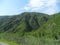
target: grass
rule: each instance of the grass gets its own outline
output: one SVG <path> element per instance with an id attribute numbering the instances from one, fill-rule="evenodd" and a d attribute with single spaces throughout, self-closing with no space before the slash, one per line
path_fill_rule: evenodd
<path id="1" fill-rule="evenodd" d="M 17 43 L 16 42 L 10 41 L 4 39 L 0 39 L 0 43 L 1 42 L 11 45 L 21 45 Z"/>

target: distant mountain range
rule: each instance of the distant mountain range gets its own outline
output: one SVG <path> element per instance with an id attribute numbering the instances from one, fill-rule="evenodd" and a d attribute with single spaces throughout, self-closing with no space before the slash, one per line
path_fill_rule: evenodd
<path id="1" fill-rule="evenodd" d="M 21 45 L 22 45 L 22 43 L 24 43 L 25 45 L 29 45 L 29 43 L 32 43 L 30 42 L 28 43 L 28 41 L 26 42 L 25 39 L 29 38 L 29 39 L 32 39 L 32 37 L 35 37 L 41 39 L 42 38 L 48 39 L 50 41 L 49 39 L 51 39 L 52 40 L 53 39 L 53 40 L 59 40 L 60 39 L 60 13 L 54 14 L 54 15 L 48 15 L 48 14 L 38 13 L 38 12 L 24 12 L 25 13 L 19 14 L 19 15 L 14 15 L 14 16 L 0 16 L 0 38 L 7 39 L 7 40 L 16 41 L 17 43 L 21 43 Z M 33 43 L 33 45 L 35 45 L 35 43 Z M 39 45 L 39 44 L 36 44 L 36 45 Z M 43 43 L 43 45 L 45 44 Z M 28 44 L 25 43 L 28 43 Z M 22 37 L 22 38 L 21 37 Z M 23 42 L 22 42 L 23 41 Z M 32 44 L 31 45 L 32 45 Z"/>

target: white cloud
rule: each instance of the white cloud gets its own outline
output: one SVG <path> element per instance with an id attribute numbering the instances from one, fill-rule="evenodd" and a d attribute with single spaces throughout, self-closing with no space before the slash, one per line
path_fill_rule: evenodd
<path id="1" fill-rule="evenodd" d="M 46 2 L 46 6 L 56 5 L 56 0 L 47 0 Z"/>
<path id="2" fill-rule="evenodd" d="M 28 4 L 24 8 L 27 11 L 39 11 L 40 10 L 40 12 L 44 12 L 45 11 L 46 13 L 51 13 L 51 14 L 55 12 L 55 10 L 54 9 L 56 8 L 56 0 L 29 0 Z M 51 12 L 53 12 L 51 13 Z M 43 10 L 43 11 L 42 11 Z"/>
<path id="3" fill-rule="evenodd" d="M 28 4 L 23 8 L 27 10 L 31 9 L 31 10 L 36 8 L 36 9 L 41 7 L 45 4 L 41 1 L 43 0 L 29 0 Z"/>
<path id="4" fill-rule="evenodd" d="M 30 0 L 28 6 L 30 6 L 34 8 L 37 8 L 43 6 L 45 4 L 41 1 L 43 0 Z"/>
<path id="5" fill-rule="evenodd" d="M 49 9 L 45 11 L 45 13 L 50 14 L 52 14 L 56 12 L 56 10 L 52 8 L 49 8 Z"/>
<path id="6" fill-rule="evenodd" d="M 24 8 L 25 10 L 29 10 L 31 8 L 29 6 L 25 6 Z"/>

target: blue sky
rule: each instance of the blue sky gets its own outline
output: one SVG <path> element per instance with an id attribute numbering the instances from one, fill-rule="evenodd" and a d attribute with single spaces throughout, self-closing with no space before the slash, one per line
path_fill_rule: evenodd
<path id="1" fill-rule="evenodd" d="M 60 1 L 58 0 L 0 0 L 0 15 L 14 15 L 19 14 L 23 12 L 39 12 L 49 14 L 53 14 L 59 12 L 60 12 Z"/>

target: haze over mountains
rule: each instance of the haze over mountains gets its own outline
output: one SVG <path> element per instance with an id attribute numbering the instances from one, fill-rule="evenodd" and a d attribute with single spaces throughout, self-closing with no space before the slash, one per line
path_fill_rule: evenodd
<path id="1" fill-rule="evenodd" d="M 49 45 L 51 42 L 51 45 L 55 45 L 55 43 L 58 45 L 60 41 L 60 13 L 59 13 L 52 15 L 45 14 L 36 12 L 25 12 L 18 15 L 10 16 L 0 16 L 0 39 L 5 39 L 3 40 L 7 39 L 6 40 L 15 42 L 19 44 L 20 45 L 24 45 L 22 44 L 27 45 Z M 44 41 L 45 41 L 45 42 L 44 43 Z"/>

